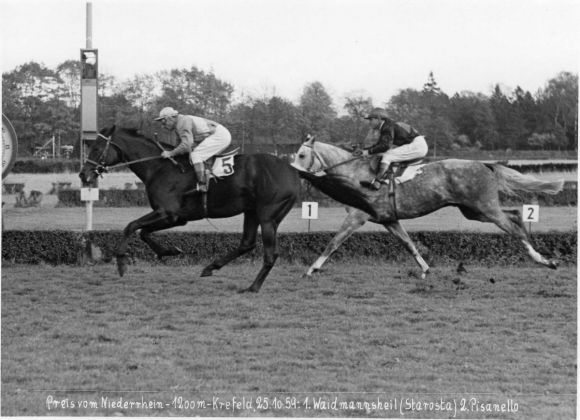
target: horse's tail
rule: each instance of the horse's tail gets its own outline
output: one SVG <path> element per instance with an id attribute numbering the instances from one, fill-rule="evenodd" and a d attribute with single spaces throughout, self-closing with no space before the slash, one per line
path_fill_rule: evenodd
<path id="1" fill-rule="evenodd" d="M 554 195 L 563 190 L 564 180 L 550 181 L 543 181 L 531 175 L 525 175 L 515 170 L 499 164 L 485 164 L 495 173 L 499 183 L 500 190 L 508 194 L 516 194 L 516 191 L 523 191 L 539 193 L 544 193 Z"/>

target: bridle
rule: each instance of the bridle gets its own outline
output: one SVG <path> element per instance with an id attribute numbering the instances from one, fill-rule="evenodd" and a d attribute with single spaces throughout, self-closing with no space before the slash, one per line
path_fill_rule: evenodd
<path id="1" fill-rule="evenodd" d="M 147 157 L 130 161 L 125 160 L 120 163 L 112 165 L 107 165 L 105 160 L 109 152 L 110 147 L 113 146 L 118 150 L 123 158 L 125 157 L 124 153 L 120 146 L 115 143 L 112 139 L 112 136 L 107 137 L 99 133 L 98 136 L 106 141 L 106 144 L 97 161 L 92 160 L 87 158 L 84 163 L 89 163 L 95 166 L 94 170 L 100 177 L 104 173 L 109 172 L 109 170 L 119 167 L 128 166 L 135 163 L 143 162 L 162 158 L 160 156 L 155 156 Z"/>
<path id="2" fill-rule="evenodd" d="M 329 166 L 325 166 L 324 159 L 320 155 L 314 148 L 313 142 L 309 145 L 307 141 L 303 146 L 311 149 L 311 155 L 310 165 L 304 169 L 309 173 L 314 174 L 318 176 L 326 175 L 327 171 L 337 167 L 351 162 L 358 159 L 362 159 L 362 156 L 355 156 L 351 158 L 333 165 Z M 313 168 L 317 160 L 320 164 L 321 168 L 318 170 L 314 171 Z"/>

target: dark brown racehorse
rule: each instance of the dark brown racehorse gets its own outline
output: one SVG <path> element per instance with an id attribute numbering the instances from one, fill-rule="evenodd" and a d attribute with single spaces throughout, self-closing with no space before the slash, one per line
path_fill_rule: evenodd
<path id="1" fill-rule="evenodd" d="M 200 192 L 184 196 L 184 192 L 193 189 L 196 184 L 195 172 L 189 163 L 187 155 L 176 157 L 176 163 L 160 158 L 159 144 L 135 131 L 113 126 L 101 131 L 91 147 L 88 156 L 79 175 L 84 185 L 90 184 L 93 180 L 113 166 L 127 165 L 144 183 L 149 201 L 153 211 L 128 224 L 124 230 L 124 237 L 115 251 L 119 273 L 122 277 L 126 271 L 128 240 L 131 235 L 140 229 L 140 236 L 160 258 L 181 254 L 181 250 L 175 246 L 165 247 L 153 239 L 151 234 L 156 231 L 184 225 L 190 221 L 206 218 L 224 218 L 244 213 L 244 223 L 242 239 L 238 249 L 216 259 L 203 270 L 201 276 L 211 276 L 213 271 L 219 269 L 236 258 L 254 249 L 256 245 L 258 227 L 261 228 L 264 251 L 263 266 L 251 286 L 243 291 L 258 292 L 278 257 L 277 240 L 277 230 L 280 223 L 292 208 L 299 196 L 300 184 L 297 171 L 283 161 L 269 154 L 235 155 L 233 174 L 211 183 L 207 196 L 207 213 L 205 212 Z"/>

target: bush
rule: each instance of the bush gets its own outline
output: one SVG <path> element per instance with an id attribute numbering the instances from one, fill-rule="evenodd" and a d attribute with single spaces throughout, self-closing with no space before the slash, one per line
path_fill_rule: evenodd
<path id="1" fill-rule="evenodd" d="M 80 163 L 78 160 L 66 159 L 61 160 L 43 159 L 27 159 L 25 160 L 17 160 L 14 165 L 11 171 L 13 173 L 29 173 L 34 174 L 57 173 L 74 173 L 80 171 Z"/>
<path id="2" fill-rule="evenodd" d="M 95 207 L 140 207 L 149 206 L 149 202 L 145 190 L 105 190 L 101 189 L 99 192 L 99 200 L 93 203 Z M 84 202 L 80 198 L 80 189 L 67 189 L 58 192 L 58 200 L 57 207 L 71 207 L 84 206 Z"/>
<path id="3" fill-rule="evenodd" d="M 55 264 L 73 264 L 79 261 L 79 255 L 84 239 L 82 234 L 69 231 L 7 231 L 2 233 L 2 260 L 19 263 L 34 264 L 42 263 Z"/>
<path id="4" fill-rule="evenodd" d="M 409 234 L 425 259 L 432 265 L 461 261 L 477 264 L 502 265 L 532 263 L 520 240 L 501 233 L 420 232 Z M 99 248 L 103 254 L 110 254 L 122 238 L 122 231 L 93 231 L 82 234 L 68 231 L 4 231 L 2 235 L 2 260 L 10 262 L 28 264 L 46 263 L 51 264 L 77 264 L 81 262 L 84 248 L 88 241 Z M 155 238 L 162 244 L 174 244 L 186 252 L 183 256 L 165 259 L 172 264 L 207 264 L 216 257 L 237 247 L 241 239 L 241 233 L 172 232 L 155 234 Z M 339 248 L 333 256 L 333 260 L 352 261 L 371 260 L 375 262 L 412 262 L 412 257 L 405 248 L 394 236 L 384 232 L 357 232 Z M 279 248 L 281 261 L 311 264 L 328 244 L 335 232 L 313 232 L 309 233 L 287 233 L 279 235 Z M 532 241 L 537 251 L 550 258 L 555 258 L 567 264 L 576 264 L 577 252 L 577 232 L 539 233 L 533 235 Z M 156 261 L 156 255 L 134 234 L 129 241 L 130 254 L 133 258 L 151 261 Z M 240 260 L 262 260 L 261 240 L 256 249 Z"/>

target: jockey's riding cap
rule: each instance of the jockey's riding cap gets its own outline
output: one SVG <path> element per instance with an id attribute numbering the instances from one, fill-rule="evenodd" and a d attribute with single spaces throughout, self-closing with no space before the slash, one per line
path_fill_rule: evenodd
<path id="1" fill-rule="evenodd" d="M 389 117 L 385 109 L 379 108 L 374 108 L 365 119 L 371 119 L 375 118 L 380 119 L 389 119 Z"/>
<path id="2" fill-rule="evenodd" d="M 158 121 L 168 117 L 174 116 L 178 115 L 178 111 L 177 111 L 171 107 L 166 107 L 161 110 L 158 118 L 155 118 L 155 121 Z"/>

